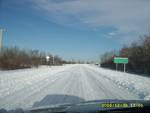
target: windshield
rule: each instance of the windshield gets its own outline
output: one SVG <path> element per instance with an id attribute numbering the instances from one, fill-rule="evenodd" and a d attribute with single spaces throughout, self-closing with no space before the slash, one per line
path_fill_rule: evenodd
<path id="1" fill-rule="evenodd" d="M 148 0 L 66 0 L 0 0 L 0 109 L 8 109 L 8 110 L 21 108 L 24 109 L 55 105 L 68 104 L 72 104 L 89 101 L 100 100 L 150 100 L 150 21 L 150 1 Z"/>

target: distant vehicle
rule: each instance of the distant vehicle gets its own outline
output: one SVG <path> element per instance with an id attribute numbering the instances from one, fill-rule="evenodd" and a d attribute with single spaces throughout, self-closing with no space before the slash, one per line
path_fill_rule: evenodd
<path id="1" fill-rule="evenodd" d="M 100 66 L 100 64 L 99 63 L 95 63 L 95 65 Z"/>

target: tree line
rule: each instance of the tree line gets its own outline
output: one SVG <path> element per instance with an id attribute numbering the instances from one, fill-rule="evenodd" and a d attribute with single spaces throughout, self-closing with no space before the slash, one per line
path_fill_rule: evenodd
<path id="1" fill-rule="evenodd" d="M 73 63 L 71 62 L 63 60 L 61 57 L 55 55 L 55 56 L 49 53 L 41 52 L 38 50 L 31 50 L 21 49 L 18 47 L 3 47 L 1 51 L 0 52 L 0 69 L 4 70 L 8 70 L 25 68 L 38 67 L 40 65 L 60 65 L 69 63 Z M 46 56 L 48 55 L 49 57 L 49 61 L 46 60 Z"/>
<path id="2" fill-rule="evenodd" d="M 122 47 L 121 49 L 117 51 L 113 51 L 104 53 L 101 57 L 101 66 L 104 67 L 108 68 L 115 69 L 115 64 L 113 62 L 114 57 L 128 57 L 129 61 L 129 63 L 127 65 L 127 71 L 133 73 L 146 74 L 150 74 L 150 36 L 145 36 L 141 37 L 139 41 L 136 41 L 131 44 L 132 45 Z M 121 64 L 119 64 L 118 68 L 120 69 L 118 70 L 123 70 L 123 65 Z"/>

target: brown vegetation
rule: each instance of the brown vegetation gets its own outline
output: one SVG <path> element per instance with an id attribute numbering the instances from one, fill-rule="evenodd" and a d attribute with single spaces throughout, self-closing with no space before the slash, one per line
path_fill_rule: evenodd
<path id="1" fill-rule="evenodd" d="M 112 68 L 110 69 L 115 69 L 115 63 L 114 65 L 113 60 L 114 56 L 127 57 L 129 58 L 129 63 L 127 64 L 128 72 L 131 72 L 145 74 L 150 74 L 150 36 L 145 36 L 138 42 L 133 42 L 130 46 L 126 46 L 121 49 L 121 50 L 117 52 L 119 53 L 112 51 L 113 52 L 108 52 L 103 55 L 102 54 L 101 61 L 101 66 L 103 67 Z M 123 65 L 122 66 L 120 63 L 119 70 L 123 70 Z"/>
<path id="2" fill-rule="evenodd" d="M 50 58 L 48 62 L 46 60 L 46 53 L 42 52 L 40 52 L 37 50 L 26 50 L 20 49 L 17 47 L 5 47 L 5 49 L 4 47 L 0 53 L 0 69 L 6 70 L 9 69 L 16 69 L 25 68 L 38 67 L 40 65 L 61 65 L 65 63 L 67 63 L 67 62 L 63 60 L 60 57 L 56 56 L 55 55 L 53 59 L 53 55 L 49 54 Z"/>

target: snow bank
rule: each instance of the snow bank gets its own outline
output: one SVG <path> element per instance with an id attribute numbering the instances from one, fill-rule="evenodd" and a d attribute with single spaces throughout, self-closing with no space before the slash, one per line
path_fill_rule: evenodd
<path id="1" fill-rule="evenodd" d="M 130 92 L 137 94 L 139 97 L 139 99 L 144 100 L 150 100 L 150 77 L 146 77 L 134 74 L 132 74 L 116 71 L 111 70 L 97 67 L 98 66 L 90 66 L 86 65 L 87 67 L 96 71 L 100 73 L 100 76 L 104 76 L 103 77 L 112 81 L 120 87 L 122 87 L 126 89 Z"/>
<path id="2" fill-rule="evenodd" d="M 42 80 L 43 80 L 49 77 L 49 76 L 65 70 L 68 68 L 70 68 L 74 65 L 65 65 L 63 66 L 42 66 L 38 68 L 24 69 L 14 70 L 4 71 L 0 71 L 0 99 L 8 96 L 9 95 L 13 94 L 13 93 L 22 89 L 26 87 L 30 87 L 33 84 L 35 84 Z"/>

